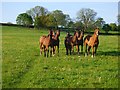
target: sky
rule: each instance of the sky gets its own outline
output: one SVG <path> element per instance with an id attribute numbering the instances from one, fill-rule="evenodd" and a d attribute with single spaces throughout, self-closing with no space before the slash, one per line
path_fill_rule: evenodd
<path id="1" fill-rule="evenodd" d="M 88 8 L 93 9 L 96 13 L 97 11 L 97 15 L 96 18 L 98 17 L 102 17 L 106 23 L 117 23 L 118 9 L 118 2 L 2 2 L 2 5 L 0 5 L 0 9 L 2 6 L 2 15 L 1 13 L 0 17 L 2 17 L 2 19 L 0 19 L 0 22 L 4 22 L 5 23 L 9 22 L 16 23 L 16 19 L 19 14 L 24 13 L 28 10 L 35 7 L 36 6 L 42 6 L 48 9 L 48 11 L 61 10 L 62 10 L 64 14 L 69 14 L 72 19 L 75 19 L 77 17 L 77 13 L 80 9 L 84 8 Z"/>

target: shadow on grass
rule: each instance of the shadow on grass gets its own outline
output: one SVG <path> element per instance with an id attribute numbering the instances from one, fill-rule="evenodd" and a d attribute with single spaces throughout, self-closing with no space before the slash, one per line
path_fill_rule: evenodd
<path id="1" fill-rule="evenodd" d="M 101 51 L 99 51 L 98 50 L 97 55 L 101 55 L 110 56 L 120 56 L 120 51 L 109 51 L 105 52 Z"/>

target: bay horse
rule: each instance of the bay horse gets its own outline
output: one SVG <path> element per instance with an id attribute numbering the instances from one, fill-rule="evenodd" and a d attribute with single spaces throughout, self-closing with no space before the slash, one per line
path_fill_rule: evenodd
<path id="1" fill-rule="evenodd" d="M 51 30 L 49 30 L 49 32 L 48 36 L 42 36 L 39 41 L 40 47 L 40 56 L 42 54 L 42 50 L 44 50 L 44 55 L 46 58 L 46 53 L 48 58 L 49 54 L 49 47 L 51 47 L 50 54 L 51 57 L 52 55 L 52 47 L 53 49 L 52 41 L 53 31 Z"/>
<path id="2" fill-rule="evenodd" d="M 74 47 L 75 45 L 78 52 L 78 40 L 77 35 L 77 31 L 75 31 L 73 36 L 70 38 L 72 39 L 71 42 L 72 48 L 72 52 L 74 52 Z"/>
<path id="3" fill-rule="evenodd" d="M 99 28 L 96 28 L 93 35 L 91 36 L 92 35 L 88 35 L 84 38 L 85 52 L 85 56 L 89 55 L 90 50 L 92 47 L 92 57 L 94 57 L 94 53 L 95 55 L 99 44 L 98 34 L 99 36 Z M 88 45 L 88 50 L 87 48 Z M 95 51 L 94 49 L 95 47 Z"/>
<path id="4" fill-rule="evenodd" d="M 59 38 L 60 34 L 60 30 L 57 30 L 55 35 L 53 36 L 52 37 L 53 49 L 53 54 L 55 54 L 56 47 L 57 45 L 57 50 L 59 55 L 59 42 L 60 42 Z"/>
<path id="5" fill-rule="evenodd" d="M 72 44 L 72 37 L 73 39 L 72 34 L 71 36 L 69 32 L 68 31 L 64 41 L 65 46 L 66 50 L 66 54 L 67 56 L 69 51 L 70 53 L 71 56 Z"/>
<path id="6" fill-rule="evenodd" d="M 66 53 L 68 56 L 68 49 L 70 52 L 71 55 L 71 51 L 74 52 L 74 47 L 75 45 L 78 53 L 79 55 L 79 48 L 78 41 L 78 37 L 79 35 L 77 31 L 75 31 L 73 36 L 68 33 L 70 32 L 68 32 L 66 37 L 65 38 L 64 42 L 66 49 Z M 81 40 L 81 37 L 79 37 L 79 42 Z M 79 43 L 79 44 L 80 44 L 81 43 Z"/>
<path id="7" fill-rule="evenodd" d="M 80 53 L 79 50 L 79 46 L 81 46 L 81 53 L 83 53 L 83 42 L 84 32 L 82 31 L 78 31 L 76 32 L 77 36 L 77 43 L 76 47 L 78 51 L 78 55 Z"/>

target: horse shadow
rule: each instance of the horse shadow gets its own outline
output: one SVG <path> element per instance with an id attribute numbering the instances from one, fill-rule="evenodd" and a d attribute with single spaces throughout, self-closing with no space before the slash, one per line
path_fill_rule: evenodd
<path id="1" fill-rule="evenodd" d="M 120 56 L 120 51 L 105 51 L 107 52 L 102 51 L 98 51 L 97 54 L 98 55 L 111 56 Z"/>

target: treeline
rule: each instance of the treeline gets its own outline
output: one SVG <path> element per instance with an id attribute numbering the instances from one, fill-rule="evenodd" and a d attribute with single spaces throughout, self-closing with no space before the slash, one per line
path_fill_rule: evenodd
<path id="1" fill-rule="evenodd" d="M 56 29 L 60 27 L 63 28 L 73 28 L 82 30 L 87 31 L 85 30 L 90 30 L 96 27 L 98 27 L 106 31 L 106 33 L 109 33 L 107 32 L 111 30 L 114 31 L 119 31 L 120 29 L 120 25 L 116 25 L 116 23 L 114 23 L 106 24 L 103 18 L 101 17 L 96 18 L 97 14 L 98 13 L 93 10 L 89 8 L 84 8 L 80 9 L 77 13 L 76 19 L 74 21 L 68 14 L 64 14 L 63 11 L 59 10 L 55 10 L 50 12 L 49 10 L 44 7 L 40 6 L 34 6 L 36 7 L 29 9 L 31 10 L 28 10 L 24 13 L 19 14 L 16 19 L 16 23 L 19 25 L 23 25 L 29 27 L 33 25 L 35 28 L 40 29 L 41 27 L 44 28 L 42 27 L 49 28 L 54 28 Z M 118 19 L 119 21 L 119 16 Z"/>

